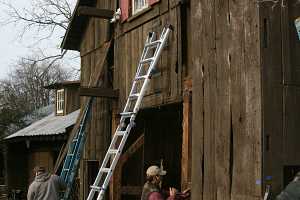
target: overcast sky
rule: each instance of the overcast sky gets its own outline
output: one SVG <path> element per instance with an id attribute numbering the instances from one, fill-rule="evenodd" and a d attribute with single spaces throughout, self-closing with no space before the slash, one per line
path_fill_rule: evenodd
<path id="1" fill-rule="evenodd" d="M 34 32 L 30 33 L 29 31 L 22 39 L 18 36 L 20 35 L 21 28 L 13 24 L 9 24 L 4 26 L 0 24 L 0 79 L 5 78 L 11 69 L 12 64 L 20 57 L 25 57 L 31 54 L 39 48 L 43 50 L 48 54 L 57 54 L 61 51 L 57 48 L 61 42 L 61 38 L 54 38 L 42 42 L 35 45 L 36 38 L 35 37 L 36 33 Z M 21 8 L 25 6 L 30 7 L 30 0 L 12 0 L 13 4 Z M 0 4 L 0 19 L 3 20 L 3 17 L 6 16 L 5 10 L 4 6 Z M 79 64 L 78 59 L 72 63 L 72 67 L 79 68 Z M 59 33 L 59 37 L 64 34 L 64 32 Z M 74 56 L 74 54 L 71 55 Z"/>

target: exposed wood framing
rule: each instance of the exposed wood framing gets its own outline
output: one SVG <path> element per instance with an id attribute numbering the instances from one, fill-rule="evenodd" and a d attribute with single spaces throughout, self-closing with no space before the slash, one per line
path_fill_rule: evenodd
<path id="1" fill-rule="evenodd" d="M 262 186 L 261 136 L 262 131 L 261 120 L 261 79 L 259 31 L 259 14 L 257 4 L 252 1 L 243 0 L 239 1 L 231 0 L 202 1 L 191 0 L 192 47 L 193 73 L 193 134 L 192 155 L 193 159 L 192 166 L 192 200 L 225 200 L 246 199 L 251 200 L 260 199 Z"/>
<path id="2" fill-rule="evenodd" d="M 80 96 L 87 96 L 100 97 L 117 98 L 118 98 L 119 94 L 118 90 L 115 90 L 108 88 L 99 87 L 95 88 L 81 87 L 80 90 Z"/>
<path id="3" fill-rule="evenodd" d="M 99 61 L 100 66 L 99 69 L 102 69 L 94 73 L 94 77 L 93 75 L 89 82 L 89 87 L 97 86 L 102 83 L 103 80 L 100 79 L 103 78 L 104 73 L 104 69 L 103 65 L 105 64 L 108 54 L 109 50 L 111 47 L 111 41 L 110 41 L 106 43 L 105 44 L 103 47 L 105 49 L 105 53 L 104 55 Z M 71 144 L 74 137 L 80 125 L 80 121 L 82 120 L 83 116 L 83 112 L 81 112 L 71 133 L 69 137 L 65 148 L 63 152 L 59 158 L 56 160 L 58 160 L 55 167 L 53 168 L 58 169 L 59 167 L 62 163 L 66 155 L 70 144 Z M 87 98 L 84 103 L 82 108 L 84 108 L 87 106 L 89 99 Z M 56 171 L 55 171 L 56 173 L 58 172 Z"/>
<path id="4" fill-rule="evenodd" d="M 107 19 L 111 19 L 113 16 L 114 12 L 113 10 L 103 9 L 96 8 L 92 7 L 84 6 L 80 6 L 78 9 L 77 14 L 80 16 L 86 16 L 100 18 Z"/>
<path id="5" fill-rule="evenodd" d="M 186 189 L 191 187 L 191 164 L 190 164 L 192 159 L 191 154 L 191 139 L 192 129 L 191 131 L 192 125 L 192 80 L 188 78 L 185 82 L 185 87 L 183 96 L 183 133 L 182 150 L 182 154 L 181 169 L 182 167 L 181 176 L 181 187 L 182 189 Z"/>
<path id="6" fill-rule="evenodd" d="M 121 200 L 121 195 L 124 194 L 137 194 L 139 193 L 136 193 L 141 191 L 141 187 L 132 186 L 128 187 L 122 187 L 121 185 L 122 179 L 122 170 L 123 166 L 134 153 L 144 145 L 144 134 L 143 134 L 130 146 L 126 152 L 122 154 L 115 169 L 114 174 L 112 179 L 113 187 L 114 190 L 111 192 L 110 197 L 111 200 Z"/>

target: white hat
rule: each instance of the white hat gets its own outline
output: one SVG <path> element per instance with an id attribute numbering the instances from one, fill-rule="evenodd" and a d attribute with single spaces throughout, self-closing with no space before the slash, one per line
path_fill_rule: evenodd
<path id="1" fill-rule="evenodd" d="M 151 166 L 147 169 L 146 174 L 147 176 L 151 176 L 162 175 L 160 176 L 166 175 L 167 172 L 157 166 L 153 165 L 155 166 Z"/>

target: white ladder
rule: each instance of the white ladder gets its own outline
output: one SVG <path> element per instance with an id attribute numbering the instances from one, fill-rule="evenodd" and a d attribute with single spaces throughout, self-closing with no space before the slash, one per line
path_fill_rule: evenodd
<path id="1" fill-rule="evenodd" d="M 121 115 L 120 123 L 117 128 L 113 137 L 111 143 L 105 156 L 96 178 L 92 186 L 89 194 L 87 200 L 92 200 L 97 192 L 98 193 L 97 200 L 102 200 L 109 183 L 111 177 L 113 173 L 129 134 L 132 128 L 135 124 L 134 122 L 137 114 L 140 108 L 141 102 L 144 96 L 151 77 L 153 71 L 158 61 L 162 51 L 165 45 L 170 32 L 172 28 L 170 25 L 164 27 L 159 39 L 155 40 L 156 36 L 154 32 L 150 32 L 147 38 L 144 48 L 136 73 L 130 93 L 123 111 L 120 115 Z"/>

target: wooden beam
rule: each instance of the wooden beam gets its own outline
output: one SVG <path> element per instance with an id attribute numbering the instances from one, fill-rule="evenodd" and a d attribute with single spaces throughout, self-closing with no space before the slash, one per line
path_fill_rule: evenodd
<path id="1" fill-rule="evenodd" d="M 119 91 L 117 90 L 109 89 L 111 88 L 95 87 L 90 88 L 88 87 L 80 87 L 79 94 L 80 92 L 80 96 L 87 96 L 100 97 L 117 98 L 119 97 Z"/>
<path id="2" fill-rule="evenodd" d="M 121 189 L 121 194 L 130 195 L 140 195 L 142 193 L 143 187 L 139 186 L 123 186 Z"/>
<path id="3" fill-rule="evenodd" d="M 97 64 L 97 66 L 101 66 L 99 69 L 90 80 L 89 85 L 89 87 L 93 87 L 97 85 L 102 85 L 103 83 L 102 79 L 100 78 L 104 75 L 104 71 L 103 68 L 105 62 L 106 62 L 109 50 L 112 46 L 112 42 L 110 41 L 105 43 L 104 43 L 103 47 L 102 47 L 105 52 Z M 70 134 L 67 142 L 63 152 L 57 159 L 59 161 L 57 161 L 54 169 L 59 169 L 59 167 L 63 162 L 68 150 L 68 148 L 72 142 L 78 129 L 80 125 L 80 123 L 83 117 L 83 114 L 82 109 L 84 109 L 87 105 L 89 101 L 89 98 L 87 98 L 84 102 L 82 107 L 81 108 L 81 112 L 79 116 L 76 121 L 76 123 Z M 57 173 L 57 171 L 54 171 L 54 173 Z"/>
<path id="4" fill-rule="evenodd" d="M 192 109 L 192 79 L 190 78 L 185 80 L 184 84 L 183 101 L 183 128 L 182 155 L 181 166 L 182 164 L 181 179 L 181 187 L 182 189 L 186 189 L 191 187 L 191 157 L 192 151 L 191 153 L 192 147 Z"/>
<path id="5" fill-rule="evenodd" d="M 78 16 L 84 16 L 100 18 L 107 19 L 111 19 L 113 16 L 114 12 L 113 10 L 103 9 L 96 8 L 92 7 L 84 6 L 80 6 L 77 12 Z"/>

